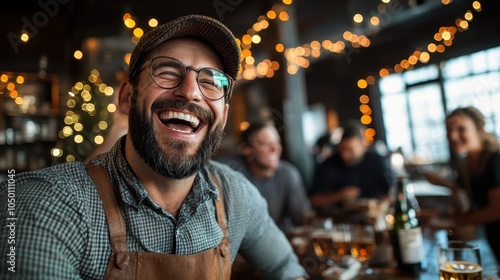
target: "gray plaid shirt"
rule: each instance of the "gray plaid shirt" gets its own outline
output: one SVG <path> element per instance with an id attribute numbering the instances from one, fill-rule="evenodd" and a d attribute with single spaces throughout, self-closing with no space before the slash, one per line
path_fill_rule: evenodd
<path id="1" fill-rule="evenodd" d="M 206 165 L 197 175 L 191 191 L 182 206 L 177 220 L 152 200 L 130 168 L 123 154 L 122 141 L 118 141 L 111 151 L 96 158 L 93 163 L 106 167 L 119 194 L 119 201 L 126 224 L 129 250 L 177 254 L 193 254 L 217 246 L 222 238 L 222 232 L 216 221 L 214 199 L 218 199 L 218 192 L 210 177 L 211 171 L 219 181 L 223 191 L 228 220 L 232 261 L 239 251 L 270 279 L 291 279 L 306 275 L 285 237 L 269 217 L 266 203 L 254 186 L 243 176 L 224 165 L 212 162 Z M 0 183 L 0 232 L 2 237 L 0 244 L 0 279 L 102 279 L 111 253 L 106 220 L 101 201 L 95 188 L 81 161 L 57 165 L 41 170 L 15 175 L 15 211 L 11 217 L 15 217 L 15 244 L 8 244 L 6 237 L 12 232 L 6 225 L 8 212 L 8 191 L 6 182 Z M 11 266 L 7 261 L 11 246 L 15 246 L 15 274 L 7 270 Z"/>

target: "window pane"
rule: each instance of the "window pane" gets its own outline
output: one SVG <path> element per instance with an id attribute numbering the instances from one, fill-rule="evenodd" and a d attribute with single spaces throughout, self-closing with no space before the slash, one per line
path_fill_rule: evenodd
<path id="1" fill-rule="evenodd" d="M 457 78 L 468 75 L 470 73 L 469 69 L 470 69 L 469 61 L 469 57 L 467 56 L 457 58 L 453 59 L 446 62 L 443 70 L 443 74 L 446 79 L 455 78 Z"/>
<path id="2" fill-rule="evenodd" d="M 472 69 L 472 73 L 477 74 L 486 72 L 488 67 L 487 60 L 486 51 L 482 51 L 471 55 Z"/>
<path id="3" fill-rule="evenodd" d="M 411 71 L 407 71 L 404 73 L 404 77 L 408 85 L 414 84 L 427 81 L 434 80 L 438 79 L 438 67 L 435 65 L 431 65 L 426 67 L 421 68 Z"/>
<path id="4" fill-rule="evenodd" d="M 381 79 L 379 85 L 381 94 L 384 95 L 398 93 L 403 92 L 405 89 L 405 84 L 401 74 L 394 74 Z"/>
<path id="5" fill-rule="evenodd" d="M 481 110 L 485 114 L 490 114 L 491 111 L 490 96 L 491 85 L 488 81 L 488 74 L 481 74 L 483 75 L 478 75 L 455 80 L 451 80 L 445 81 L 444 85 L 447 104 L 447 110 L 452 110 L 458 107 L 474 106 Z"/>
<path id="6" fill-rule="evenodd" d="M 404 154 L 409 155 L 413 154 L 411 136 L 409 128 L 409 119 L 408 117 L 406 97 L 404 93 L 400 93 L 382 97 L 381 102 L 383 113 L 386 136 L 388 149 L 393 151 L 400 147 L 402 148 Z"/>
<path id="7" fill-rule="evenodd" d="M 410 111 L 410 116 L 412 121 L 413 127 L 415 146 L 415 153 L 414 155 L 424 160 L 435 161 L 444 161 L 448 156 L 444 119 L 445 119 L 439 85 L 436 83 L 414 87 L 409 90 Z"/>
<path id="8" fill-rule="evenodd" d="M 488 67 L 490 71 L 496 71 L 500 70 L 500 47 L 496 47 L 498 48 L 491 49 L 487 51 L 488 61 Z"/>

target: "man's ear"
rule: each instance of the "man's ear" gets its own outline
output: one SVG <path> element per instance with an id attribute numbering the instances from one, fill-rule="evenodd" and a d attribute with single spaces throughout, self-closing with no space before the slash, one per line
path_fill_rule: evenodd
<path id="1" fill-rule="evenodd" d="M 128 115 L 130 111 L 131 103 L 133 92 L 133 85 L 128 81 L 126 81 L 121 84 L 118 94 L 118 107 L 121 112 L 127 115 Z"/>
<path id="2" fill-rule="evenodd" d="M 223 118 L 222 123 L 223 121 L 223 127 L 225 128 L 228 116 L 229 106 L 229 104 L 225 103 L 227 104 L 224 104 Z"/>

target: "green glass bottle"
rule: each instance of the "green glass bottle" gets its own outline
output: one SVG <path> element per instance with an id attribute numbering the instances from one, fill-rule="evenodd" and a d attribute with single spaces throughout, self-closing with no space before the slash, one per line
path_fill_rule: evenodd
<path id="1" fill-rule="evenodd" d="M 397 266 L 403 273 L 418 276 L 422 268 L 424 251 L 422 230 L 419 223 L 416 210 L 409 199 L 407 190 L 408 178 L 404 176 L 398 176 L 396 180 L 396 196 L 394 202 L 394 207 L 393 211 L 394 219 L 393 227 L 391 231 L 391 241 L 393 248 L 394 259 L 397 263 Z"/>

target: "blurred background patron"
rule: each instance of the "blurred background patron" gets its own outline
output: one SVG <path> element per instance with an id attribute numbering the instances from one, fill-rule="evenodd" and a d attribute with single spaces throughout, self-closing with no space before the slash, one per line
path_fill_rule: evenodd
<path id="1" fill-rule="evenodd" d="M 264 121 L 251 123 L 248 128 L 241 134 L 241 142 L 238 155 L 226 156 L 218 160 L 227 164 L 232 168 L 244 174 L 258 189 L 262 195 L 267 201 L 270 214 L 277 224 L 285 233 L 289 233 L 296 227 L 302 225 L 303 219 L 303 215 L 311 209 L 310 205 L 301 176 L 297 168 L 287 161 L 280 159 L 282 152 L 281 140 L 277 130 L 272 122 Z"/>
<path id="2" fill-rule="evenodd" d="M 359 124 L 350 123 L 343 127 L 343 134 L 335 152 L 332 156 L 319 165 L 315 171 L 314 180 L 311 192 L 311 202 L 314 207 L 328 207 L 338 202 L 348 201 L 352 201 L 358 198 L 382 198 L 387 196 L 393 177 L 390 168 L 386 159 L 375 151 L 370 149 L 364 142 L 363 129 Z"/>
<path id="3" fill-rule="evenodd" d="M 455 169 L 456 177 L 450 179 L 442 177 L 435 172 L 425 172 L 426 179 L 433 184 L 445 186 L 453 190 L 457 217 L 456 222 L 458 227 L 465 225 L 484 225 L 487 239 L 497 259 L 500 259 L 500 212 L 500 160 L 499 143 L 493 135 L 485 131 L 485 118 L 479 110 L 473 107 L 465 107 L 456 109 L 447 116 L 446 121 L 447 137 L 452 155 L 451 167 Z"/>

